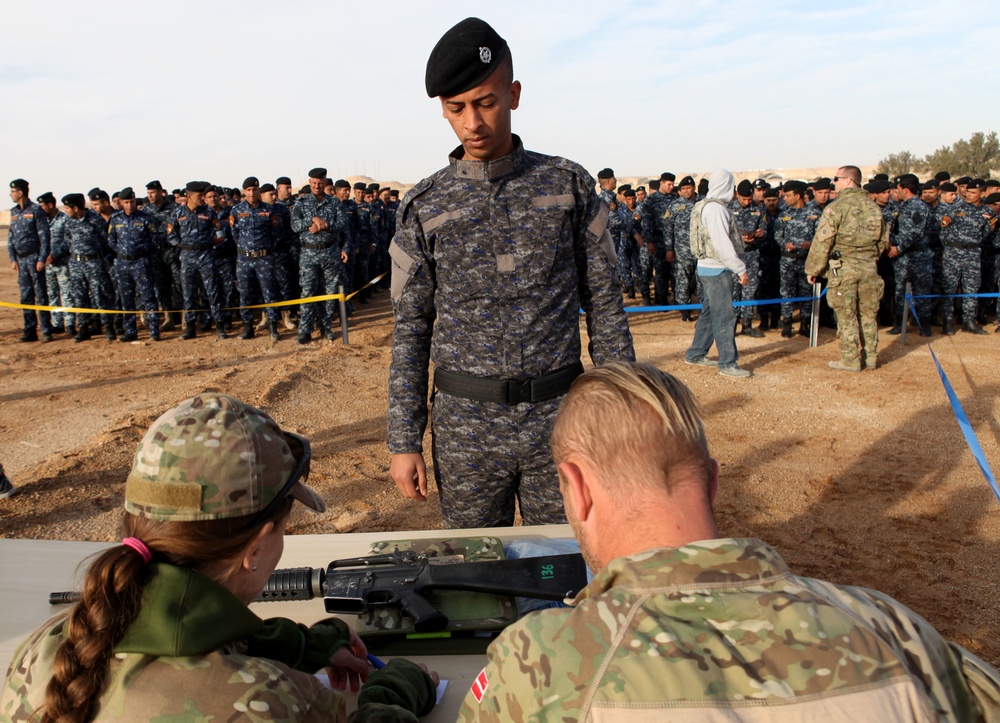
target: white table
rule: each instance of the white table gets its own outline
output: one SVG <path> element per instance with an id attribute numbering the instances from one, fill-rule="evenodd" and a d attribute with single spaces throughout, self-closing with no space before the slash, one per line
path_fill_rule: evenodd
<path id="1" fill-rule="evenodd" d="M 25 637 L 59 610 L 48 604 L 48 592 L 79 589 L 79 570 L 85 558 L 110 546 L 106 543 L 0 539 L 0 648 L 0 667 L 5 673 L 16 648 Z M 495 536 L 505 541 L 536 538 L 573 538 L 569 525 L 548 525 L 527 527 L 366 533 L 337 535 L 286 535 L 284 552 L 278 567 L 323 567 L 331 560 L 365 555 L 373 542 L 389 539 L 416 539 L 475 536 Z M 440 655 L 412 657 L 450 681 L 441 703 L 424 721 L 454 721 L 466 693 L 486 661 L 485 655 Z M 285 617 L 307 624 L 329 617 L 320 598 L 308 601 L 255 604 L 251 608 L 261 617 Z M 349 711 L 354 705 L 353 696 L 348 694 Z"/>

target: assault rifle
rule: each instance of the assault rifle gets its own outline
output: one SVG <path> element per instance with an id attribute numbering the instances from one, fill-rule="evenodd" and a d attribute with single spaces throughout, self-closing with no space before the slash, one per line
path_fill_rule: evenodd
<path id="1" fill-rule="evenodd" d="M 587 583 L 585 562 L 580 554 L 570 554 L 502 560 L 449 564 L 430 564 L 433 558 L 410 551 L 395 551 L 389 553 L 331 561 L 326 568 L 291 568 L 275 570 L 255 602 L 307 600 L 322 596 L 326 612 L 336 614 L 362 614 L 376 607 L 398 605 L 412 621 L 417 632 L 430 632 L 445 629 L 449 619 L 426 599 L 425 594 L 433 590 L 453 590 L 488 593 L 559 601 L 576 595 Z M 77 602 L 80 598 L 78 593 L 50 593 L 50 604 Z"/>

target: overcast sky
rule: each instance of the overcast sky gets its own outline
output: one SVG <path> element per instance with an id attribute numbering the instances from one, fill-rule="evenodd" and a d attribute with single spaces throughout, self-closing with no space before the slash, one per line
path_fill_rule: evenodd
<path id="1" fill-rule="evenodd" d="M 157 178 L 171 188 L 195 178 L 233 186 L 252 173 L 267 181 L 284 174 L 302 182 L 311 166 L 325 165 L 334 177 L 360 174 L 412 183 L 442 167 L 456 142 L 435 100 L 426 98 L 423 81 L 426 58 L 443 31 L 472 13 L 486 19 L 509 42 L 523 93 L 512 123 L 529 149 L 572 158 L 595 172 L 610 165 L 621 177 L 725 166 L 733 170 L 874 163 L 889 153 L 909 149 L 920 156 L 977 131 L 994 130 L 1000 115 L 1000 95 L 990 74 L 998 69 L 1000 10 L 996 2 L 777 2 L 522 2 L 343 2 L 296 0 L 281 2 L 15 2 L 0 0 L 0 178 L 28 178 L 34 196 L 43 191 L 83 192 L 96 185 L 111 191 Z"/>

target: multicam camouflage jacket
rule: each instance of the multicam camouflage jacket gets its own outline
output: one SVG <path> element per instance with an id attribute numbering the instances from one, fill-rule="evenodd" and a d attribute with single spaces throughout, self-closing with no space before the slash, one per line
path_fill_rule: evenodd
<path id="1" fill-rule="evenodd" d="M 720 539 L 643 552 L 611 561 L 577 597 L 574 608 L 542 610 L 507 628 L 489 648 L 488 663 L 463 701 L 462 721 L 730 721 L 855 720 L 890 721 L 956 721 L 995 720 L 1000 713 L 1000 675 L 983 661 L 945 640 L 922 618 L 882 593 L 794 576 L 774 549 L 754 539 Z"/>
<path id="2" fill-rule="evenodd" d="M 346 626 L 338 621 L 321 622 L 309 628 L 281 618 L 262 621 L 228 590 L 193 571 L 164 564 L 152 564 L 150 581 L 145 585 L 142 610 L 116 647 L 107 682 L 94 721 L 203 721 L 218 720 L 279 721 L 348 721 L 342 696 L 326 687 L 313 675 L 348 638 Z M 30 636 L 15 653 L 0 695 L 0 722 L 38 719 L 57 650 L 67 635 L 68 612 L 55 617 Z M 356 723 L 364 721 L 415 721 L 434 706 L 434 687 L 429 678 L 412 662 L 396 660 L 370 677 L 359 696 L 359 710 L 349 719 Z"/>

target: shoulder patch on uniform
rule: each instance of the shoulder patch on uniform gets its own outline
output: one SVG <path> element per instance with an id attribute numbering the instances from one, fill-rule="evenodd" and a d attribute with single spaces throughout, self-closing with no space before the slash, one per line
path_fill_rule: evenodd
<path id="1" fill-rule="evenodd" d="M 617 204 L 614 200 L 609 203 L 609 207 L 610 211 L 615 211 L 617 208 Z"/>
<path id="2" fill-rule="evenodd" d="M 472 684 L 471 691 L 478 703 L 481 703 L 489 684 L 485 669 L 484 667 Z"/>

